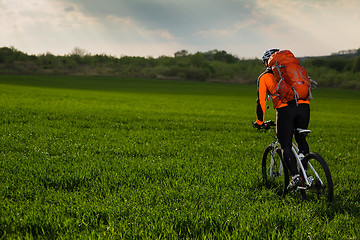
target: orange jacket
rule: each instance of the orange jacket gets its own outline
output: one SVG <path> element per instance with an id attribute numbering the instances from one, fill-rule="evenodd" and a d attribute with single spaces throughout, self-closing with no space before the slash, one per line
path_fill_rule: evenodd
<path id="1" fill-rule="evenodd" d="M 256 123 L 260 125 L 264 123 L 265 113 L 266 103 L 268 95 L 270 95 L 272 99 L 274 109 L 276 109 L 284 107 L 288 105 L 288 104 L 283 102 L 277 97 L 277 93 L 276 91 L 278 83 L 275 78 L 272 72 L 272 70 L 268 69 L 260 75 L 258 79 L 257 86 L 258 86 L 257 93 L 257 109 L 256 107 L 257 118 Z M 298 100 L 298 103 L 304 103 L 308 104 L 311 102 L 308 100 Z"/>

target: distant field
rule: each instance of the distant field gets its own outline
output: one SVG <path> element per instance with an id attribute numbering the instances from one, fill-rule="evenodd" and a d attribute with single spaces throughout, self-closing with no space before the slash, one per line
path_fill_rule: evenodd
<path id="1" fill-rule="evenodd" d="M 277 195 L 275 190 L 264 188 L 261 179 L 261 156 L 264 148 L 272 139 L 268 134 L 258 132 L 249 125 L 255 117 L 256 86 L 180 81 L 94 77 L 0 76 L 0 139 L 0 239 L 139 239 L 143 238 L 154 239 L 265 239 L 269 238 L 300 239 L 360 239 L 360 233 L 360 91 L 329 89 L 314 89 L 310 128 L 313 133 L 309 138 L 310 150 L 321 153 L 330 166 L 335 186 L 335 199 L 333 203 L 303 201 L 298 194 L 290 194 L 284 198 Z M 275 119 L 275 112 L 270 106 L 265 119 Z"/>

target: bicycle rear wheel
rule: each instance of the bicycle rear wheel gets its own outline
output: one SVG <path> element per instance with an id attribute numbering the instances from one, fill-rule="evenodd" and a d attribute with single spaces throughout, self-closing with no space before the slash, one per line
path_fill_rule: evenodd
<path id="1" fill-rule="evenodd" d="M 289 177 L 288 170 L 286 169 L 284 164 L 282 164 L 281 149 L 277 147 L 275 149 L 270 145 L 266 147 L 266 148 L 263 154 L 262 165 L 262 174 L 263 180 L 267 188 L 275 188 L 280 195 L 285 195 L 287 192 L 287 187 L 289 183 Z"/>
<path id="2" fill-rule="evenodd" d="M 306 190 L 304 195 L 306 199 L 313 200 L 326 200 L 330 202 L 332 201 L 334 196 L 333 193 L 333 184 L 331 174 L 328 166 L 325 160 L 317 153 L 312 152 L 307 154 L 302 161 L 305 168 L 307 172 L 308 177 L 308 181 L 311 181 L 311 186 Z"/>

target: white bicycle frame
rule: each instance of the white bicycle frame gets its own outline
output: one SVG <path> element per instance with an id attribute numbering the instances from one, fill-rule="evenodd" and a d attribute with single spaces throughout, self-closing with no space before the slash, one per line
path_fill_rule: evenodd
<path id="1" fill-rule="evenodd" d="M 277 145 L 279 145 L 278 142 L 279 141 L 276 141 L 272 143 L 272 146 L 273 150 L 271 152 L 271 158 L 269 172 L 269 176 L 273 178 L 275 178 L 279 176 L 282 176 L 283 172 L 283 165 L 281 160 L 280 162 L 279 171 L 276 175 L 274 171 L 273 172 L 273 167 L 275 164 L 275 160 L 276 152 L 275 150 Z"/>
<path id="2" fill-rule="evenodd" d="M 297 161 L 298 171 L 301 171 L 304 177 L 305 182 L 307 187 L 311 187 L 313 183 L 314 179 L 312 176 L 308 177 L 305 169 L 302 163 L 302 159 L 305 157 L 303 155 L 299 153 L 299 150 L 297 146 L 293 143 L 292 144 L 292 151 L 294 154 Z M 269 173 L 270 177 L 276 177 L 278 176 L 274 176 L 273 165 L 274 167 L 275 160 L 276 150 L 275 152 L 276 146 L 280 145 L 279 144 L 278 141 L 274 141 L 272 145 L 273 149 L 274 149 L 271 153 L 271 161 Z M 312 170 L 316 177 L 320 182 L 321 185 L 323 185 L 323 182 L 318 174 L 310 162 L 308 162 L 308 167 Z M 308 134 L 312 131 L 305 129 L 299 129 L 299 128 L 296 130 L 300 133 Z M 280 162 L 279 171 L 279 175 L 282 175 L 283 171 L 283 164 L 281 160 Z M 300 189 L 306 189 L 303 187 L 297 187 Z"/>

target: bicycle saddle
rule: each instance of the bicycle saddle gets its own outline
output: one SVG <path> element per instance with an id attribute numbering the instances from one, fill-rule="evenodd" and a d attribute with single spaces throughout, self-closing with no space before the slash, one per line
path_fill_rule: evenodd
<path id="1" fill-rule="evenodd" d="M 311 133 L 311 130 L 299 128 L 295 129 L 300 133 L 298 134 L 307 134 Z"/>

